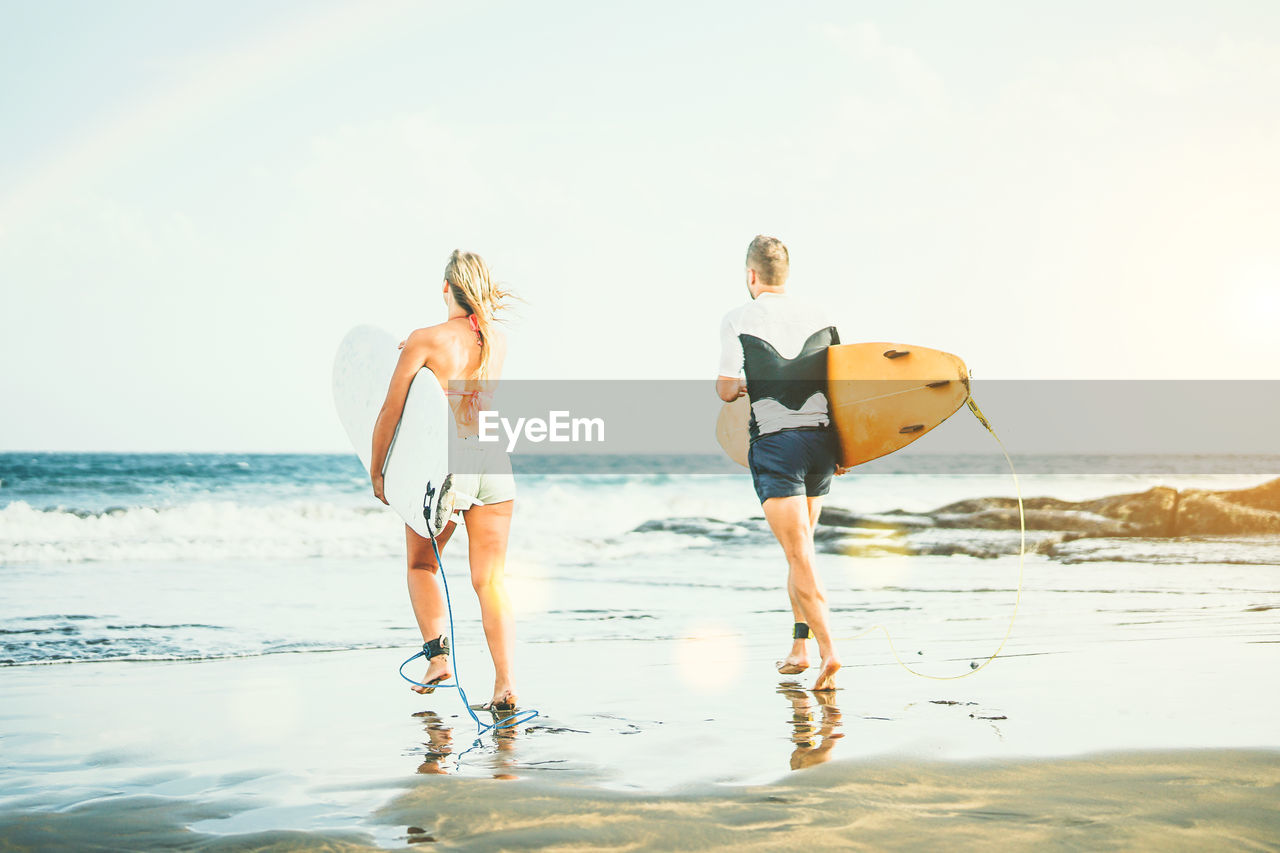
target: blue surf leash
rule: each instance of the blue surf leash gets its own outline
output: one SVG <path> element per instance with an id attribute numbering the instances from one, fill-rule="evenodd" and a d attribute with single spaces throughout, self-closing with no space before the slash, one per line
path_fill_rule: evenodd
<path id="1" fill-rule="evenodd" d="M 482 722 L 471 706 L 461 683 L 456 657 L 454 664 L 454 683 L 426 684 L 415 681 L 404 674 L 403 669 L 412 661 L 426 655 L 426 643 L 423 650 L 411 656 L 400 665 L 399 672 L 402 678 L 412 684 L 423 687 L 440 688 L 453 688 L 457 690 L 464 707 L 477 726 L 477 740 L 486 733 L 514 727 L 526 723 L 539 716 L 537 709 L 528 709 L 491 723 Z M 431 536 L 431 542 L 436 562 L 443 583 L 449 620 L 450 648 L 456 648 L 454 621 L 447 577 L 435 538 Z"/>

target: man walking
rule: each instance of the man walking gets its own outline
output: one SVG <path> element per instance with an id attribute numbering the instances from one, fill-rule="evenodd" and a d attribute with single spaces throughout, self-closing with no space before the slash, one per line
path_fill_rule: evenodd
<path id="1" fill-rule="evenodd" d="M 834 677 L 841 665 L 830 632 L 825 592 L 814 568 L 814 533 L 823 496 L 829 491 L 832 475 L 845 473 L 838 466 L 838 440 L 831 426 L 826 389 L 826 347 L 840 343 L 836 328 L 825 322 L 819 311 L 786 293 L 790 257 L 783 242 L 763 234 L 754 238 L 747 250 L 745 276 L 751 301 L 725 314 L 721 327 L 721 356 L 716 388 L 721 399 L 728 402 L 747 394 L 751 403 L 749 467 L 767 521 L 784 552 L 789 567 L 788 588 L 795 624 L 791 652 L 778 665 L 779 673 L 794 674 L 809 668 L 806 638 L 813 634 L 822 663 L 813 690 L 835 690 Z"/>

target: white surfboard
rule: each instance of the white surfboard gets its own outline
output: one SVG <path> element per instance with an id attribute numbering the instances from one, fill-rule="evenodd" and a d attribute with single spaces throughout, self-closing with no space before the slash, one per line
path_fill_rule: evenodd
<path id="1" fill-rule="evenodd" d="M 432 538 L 447 519 L 453 503 L 448 472 L 448 436 L 453 424 L 452 414 L 435 375 L 424 366 L 413 380 L 384 468 L 384 493 L 393 510 L 418 534 Z M 365 325 L 354 328 L 344 337 L 335 356 L 332 375 L 332 390 L 338 416 L 366 471 L 370 470 L 373 430 L 399 356 L 397 339 L 380 328 Z M 431 525 L 424 515 L 424 502 L 430 503 Z"/>

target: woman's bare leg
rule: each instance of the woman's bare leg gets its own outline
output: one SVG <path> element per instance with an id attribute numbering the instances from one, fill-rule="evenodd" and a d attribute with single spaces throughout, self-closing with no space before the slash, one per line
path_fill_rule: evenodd
<path id="1" fill-rule="evenodd" d="M 420 535 L 406 525 L 407 581 L 411 605 L 424 642 L 434 639 L 446 633 L 448 626 L 444 596 L 436 578 L 438 567 L 430 540 Z M 448 657 L 442 655 L 429 660 L 427 672 L 421 680 L 424 684 L 441 677 L 447 679 L 451 674 Z M 457 525 L 450 520 L 437 538 L 437 547 L 442 551 Z M 411 686 L 412 690 L 421 693 L 431 693 L 433 689 Z"/>
<path id="2" fill-rule="evenodd" d="M 504 581 L 505 560 L 514 501 L 505 501 L 485 506 L 475 506 L 465 511 L 472 583 L 479 600 L 484 631 L 495 670 L 493 702 L 514 702 L 516 698 L 513 670 L 514 620 Z"/>

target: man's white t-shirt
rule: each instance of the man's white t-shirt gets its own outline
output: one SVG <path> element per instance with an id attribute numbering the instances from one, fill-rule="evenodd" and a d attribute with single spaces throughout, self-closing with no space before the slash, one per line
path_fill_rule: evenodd
<path id="1" fill-rule="evenodd" d="M 793 359 L 800 355 L 805 345 L 814 334 L 832 327 L 823 312 L 814 306 L 783 293 L 763 292 L 756 298 L 730 311 L 724 316 L 721 326 L 721 351 L 719 375 L 727 377 L 746 378 L 744 350 L 741 335 L 750 335 L 768 344 L 782 359 Z M 823 427 L 829 425 L 829 411 L 825 390 L 816 390 L 796 409 L 770 397 L 752 398 L 752 414 L 756 425 L 752 435 L 764 435 L 785 429 Z"/>

